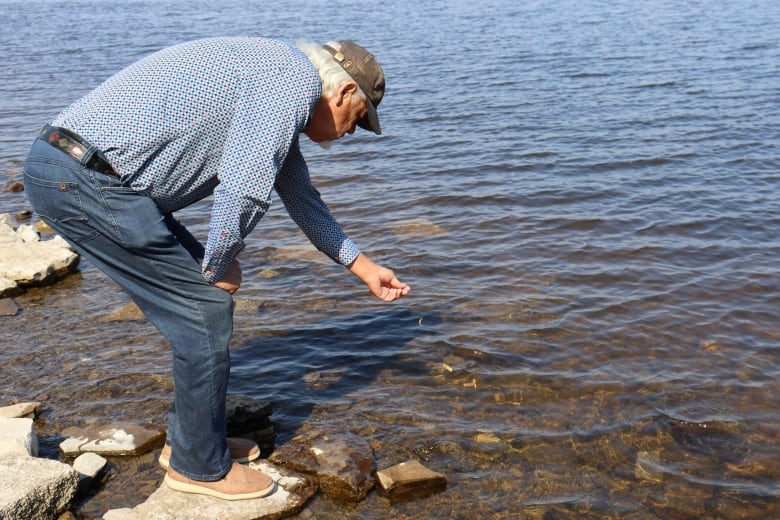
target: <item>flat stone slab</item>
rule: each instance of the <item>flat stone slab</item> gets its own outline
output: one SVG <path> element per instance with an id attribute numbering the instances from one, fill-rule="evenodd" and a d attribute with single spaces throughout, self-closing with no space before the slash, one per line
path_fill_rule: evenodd
<path id="1" fill-rule="evenodd" d="M 34 419 L 40 412 L 41 402 L 27 402 L 25 403 L 18 403 L 8 406 L 0 407 L 0 417 L 17 418 L 25 418 Z"/>
<path id="2" fill-rule="evenodd" d="M 438 491 L 446 488 L 447 481 L 443 474 L 430 470 L 416 460 L 411 460 L 376 472 L 376 476 L 379 486 L 385 493 L 400 494 L 420 494 Z"/>
<path id="3" fill-rule="evenodd" d="M 248 466 L 262 471 L 277 481 L 277 490 L 270 496 L 258 499 L 231 501 L 195 494 L 184 493 L 172 490 L 163 484 L 143 503 L 130 509 L 120 509 L 108 511 L 103 518 L 107 520 L 212 520 L 216 519 L 233 520 L 273 520 L 289 516 L 301 510 L 317 491 L 316 479 L 299 474 L 264 461 L 251 462 Z"/>
<path id="4" fill-rule="evenodd" d="M 162 446 L 165 440 L 165 430 L 127 422 L 119 422 L 108 424 L 92 424 L 82 428 L 67 428 L 61 433 L 69 437 L 60 444 L 60 449 L 65 456 L 77 456 L 83 453 L 91 452 L 107 456 L 117 456 L 140 455 Z"/>
<path id="5" fill-rule="evenodd" d="M 53 460 L 29 457 L 0 457 L 0 519 L 40 519 L 57 518 L 59 514 L 67 510 L 76 494 L 79 480 L 78 473 L 66 464 Z"/>

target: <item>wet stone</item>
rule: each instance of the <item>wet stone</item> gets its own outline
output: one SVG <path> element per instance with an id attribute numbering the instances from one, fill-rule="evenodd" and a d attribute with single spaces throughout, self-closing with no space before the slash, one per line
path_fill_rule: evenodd
<path id="1" fill-rule="evenodd" d="M 60 444 L 60 449 L 65 456 L 76 456 L 80 454 L 89 452 L 102 454 L 108 456 L 118 456 L 139 455 L 160 447 L 164 444 L 165 430 L 127 422 L 120 422 L 111 424 L 94 424 L 81 428 L 68 428 L 61 433 L 69 437 Z"/>
<path id="2" fill-rule="evenodd" d="M 379 486 L 385 493 L 397 496 L 417 496 L 429 494 L 440 491 L 446 488 L 447 482 L 446 478 L 443 474 L 430 470 L 416 460 L 410 460 L 394 466 L 378 471 L 376 475 Z"/>
<path id="3" fill-rule="evenodd" d="M 55 231 L 47 223 L 41 220 L 35 222 L 34 227 L 38 232 L 43 233 L 52 233 Z"/>
<path id="4" fill-rule="evenodd" d="M 665 469 L 660 460 L 660 454 L 656 452 L 641 451 L 637 454 L 634 471 L 635 477 L 640 480 L 660 482 L 664 480 Z"/>
<path id="5" fill-rule="evenodd" d="M 133 321 L 143 321 L 147 319 L 139 307 L 132 301 L 102 318 L 104 322 L 113 322 L 118 321 L 122 322 Z"/>
<path id="6" fill-rule="evenodd" d="M 30 220 L 32 217 L 32 211 L 28 210 L 24 210 L 14 214 L 14 218 L 19 222 Z"/>
<path id="7" fill-rule="evenodd" d="M 22 182 L 18 181 L 10 181 L 6 186 L 6 191 L 16 193 L 25 191 L 24 190 L 24 185 Z"/>
<path id="8" fill-rule="evenodd" d="M 234 302 L 234 312 L 245 314 L 256 314 L 261 311 L 263 306 L 263 302 L 258 300 L 250 299 L 236 299 Z"/>
<path id="9" fill-rule="evenodd" d="M 272 462 L 283 465 L 304 473 L 317 475 L 322 494 L 336 500 L 355 501 L 362 501 L 375 484 L 371 474 L 374 467 L 373 451 L 366 440 L 354 434 L 319 430 L 314 430 L 297 436 L 275 450 L 269 458 Z"/>
<path id="10" fill-rule="evenodd" d="M 20 309 L 14 300 L 10 298 L 0 298 L 0 316 L 14 316 L 19 313 Z M 0 295 L 3 291 L 3 285 L 4 284 L 0 283 Z M 11 288 L 17 287 L 15 283 L 11 282 L 12 283 Z"/>

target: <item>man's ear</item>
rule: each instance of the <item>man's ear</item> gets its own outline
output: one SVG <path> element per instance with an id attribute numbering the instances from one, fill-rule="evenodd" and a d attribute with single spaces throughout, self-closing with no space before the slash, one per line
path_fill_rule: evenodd
<path id="1" fill-rule="evenodd" d="M 357 82 L 351 81 L 346 81 L 339 86 L 338 93 L 338 106 L 349 96 L 353 96 L 357 89 Z"/>

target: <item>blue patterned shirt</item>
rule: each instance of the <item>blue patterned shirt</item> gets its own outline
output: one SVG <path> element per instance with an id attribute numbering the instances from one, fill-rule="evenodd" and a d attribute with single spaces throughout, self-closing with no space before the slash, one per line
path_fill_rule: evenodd
<path id="1" fill-rule="evenodd" d="M 224 279 L 232 261 L 244 247 L 244 240 L 269 207 L 274 187 L 292 218 L 316 247 L 340 264 L 349 265 L 360 252 L 336 222 L 310 181 L 308 169 L 299 147 L 299 134 L 308 125 L 321 93 L 321 81 L 315 67 L 301 51 L 286 44 L 262 38 L 216 38 L 185 43 L 159 51 L 122 70 L 61 113 L 51 124 L 72 130 L 100 149 L 127 186 L 154 199 L 164 213 L 174 212 L 212 194 L 214 198 L 202 270 L 209 283 Z"/>

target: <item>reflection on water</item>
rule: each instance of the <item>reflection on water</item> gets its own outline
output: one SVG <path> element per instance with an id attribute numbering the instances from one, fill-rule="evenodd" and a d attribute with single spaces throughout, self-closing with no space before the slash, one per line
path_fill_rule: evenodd
<path id="1" fill-rule="evenodd" d="M 374 302 L 358 282 L 310 247 L 276 203 L 253 234 L 242 257 L 245 280 L 236 305 L 231 391 L 273 401 L 280 443 L 318 424 L 344 428 L 370 440 L 380 469 L 415 457 L 448 477 L 447 490 L 421 500 L 397 502 L 373 494 L 356 506 L 316 498 L 300 518 L 763 519 L 780 516 L 780 403 L 778 241 L 778 114 L 776 76 L 780 6 L 764 1 L 710 5 L 653 0 L 645 3 L 448 2 L 419 5 L 403 1 L 365 11 L 364 6 L 296 0 L 269 11 L 237 1 L 152 5 L 144 0 L 114 5 L 109 15 L 90 0 L 63 5 L 40 2 L 4 2 L 6 68 L 0 70 L 0 187 L 18 178 L 31 135 L 64 105 L 125 64 L 163 45 L 205 35 L 258 33 L 293 40 L 301 33 L 299 12 L 307 12 L 308 38 L 329 40 L 343 9 L 363 12 L 354 30 L 385 65 L 389 92 L 382 104 L 383 137 L 355 134 L 328 151 L 303 143 L 313 178 L 333 211 L 360 247 L 412 285 L 412 295 L 392 306 Z M 129 301 L 113 283 L 84 261 L 80 271 L 52 287 L 32 289 L 15 299 L 23 311 L 0 327 L 0 401 L 42 400 L 44 413 L 38 427 L 44 456 L 56 457 L 60 431 L 91 418 L 164 422 L 172 387 L 168 345 L 147 321 L 115 319 Z M 111 477 L 99 493 L 79 505 L 85 518 L 138 503 L 161 483 L 162 473 L 151 454 L 133 460 L 111 460 Z M 206 236 L 208 201 L 179 215 L 196 235 Z M 0 190 L 2 213 L 28 209 L 23 194 Z M 62 16 L 65 10 L 93 29 L 83 32 Z"/>

